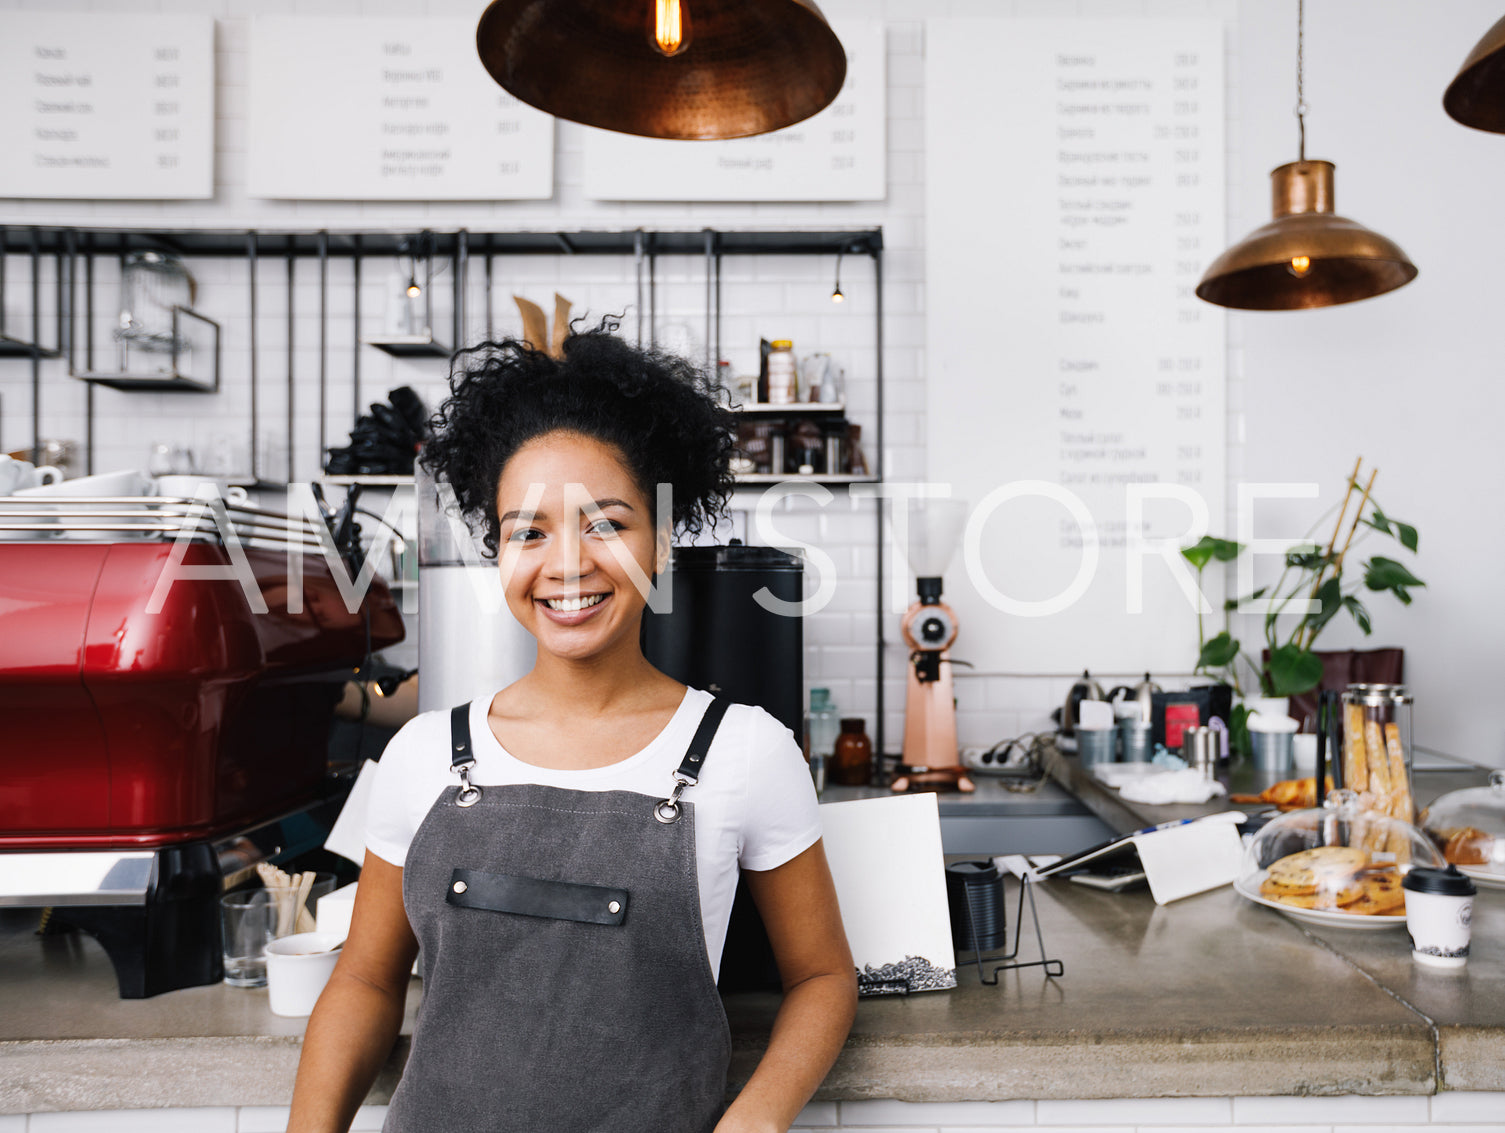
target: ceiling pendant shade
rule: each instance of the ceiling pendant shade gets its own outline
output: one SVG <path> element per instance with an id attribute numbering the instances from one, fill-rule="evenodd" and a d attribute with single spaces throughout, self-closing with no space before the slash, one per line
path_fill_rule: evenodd
<path id="1" fill-rule="evenodd" d="M 1444 110 L 1454 119 L 1467 126 L 1494 133 L 1505 133 L 1505 17 L 1494 24 L 1469 54 L 1458 74 L 1445 92 L 1443 99 Z"/>
<path id="2" fill-rule="evenodd" d="M 847 64 L 844 49 L 815 3 L 810 0 L 492 0 L 477 25 L 477 45 L 482 65 L 499 84 L 518 99 L 556 117 L 627 134 L 685 140 L 707 140 L 750 136 L 777 130 L 806 119 L 829 105 L 844 84 Z"/>
<path id="3" fill-rule="evenodd" d="M 1395 242 L 1334 212 L 1334 164 L 1312 159 L 1283 165 L 1271 172 L 1274 219 L 1222 253 L 1207 270 L 1195 291 L 1198 298 L 1223 307 L 1257 310 L 1287 310 L 1331 306 L 1376 296 L 1403 286 L 1416 277 L 1419 271 Z"/>

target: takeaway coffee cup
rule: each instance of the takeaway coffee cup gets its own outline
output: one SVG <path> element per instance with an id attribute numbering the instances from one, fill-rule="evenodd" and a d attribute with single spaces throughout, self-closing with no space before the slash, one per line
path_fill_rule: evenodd
<path id="1" fill-rule="evenodd" d="M 1463 968 L 1469 956 L 1472 914 L 1476 888 L 1473 881 L 1450 864 L 1446 869 L 1418 867 L 1410 870 L 1403 881 L 1406 900 L 1406 923 L 1413 942 L 1413 959 L 1419 963 L 1441 968 Z"/>
<path id="2" fill-rule="evenodd" d="M 343 937 L 330 933 L 311 932 L 297 934 L 276 939 L 266 946 L 266 973 L 270 1009 L 275 1014 L 291 1017 L 302 1017 L 310 1015 L 319 996 L 330 978 L 339 956 Z"/>

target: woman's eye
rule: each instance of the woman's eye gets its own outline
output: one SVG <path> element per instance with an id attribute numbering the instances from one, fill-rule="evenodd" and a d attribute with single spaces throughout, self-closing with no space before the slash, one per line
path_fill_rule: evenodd
<path id="1" fill-rule="evenodd" d="M 519 528 L 510 534 L 507 539 L 508 542 L 521 543 L 534 540 L 531 537 L 535 536 L 542 537 L 542 533 L 533 528 Z"/>
<path id="2" fill-rule="evenodd" d="M 603 518 L 592 523 L 588 530 L 594 534 L 605 535 L 612 535 L 623 529 L 623 525 L 614 520 Z"/>

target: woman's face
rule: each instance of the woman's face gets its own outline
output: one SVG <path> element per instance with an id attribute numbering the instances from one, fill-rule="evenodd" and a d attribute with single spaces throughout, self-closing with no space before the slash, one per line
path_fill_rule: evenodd
<path id="1" fill-rule="evenodd" d="M 526 443 L 506 462 L 498 484 L 499 562 L 505 596 L 515 618 L 536 637 L 540 650 L 564 658 L 582 661 L 623 648 L 637 649 L 639 624 L 650 577 L 664 565 L 669 551 L 667 533 L 657 534 L 648 502 L 616 448 L 575 432 L 552 432 Z"/>

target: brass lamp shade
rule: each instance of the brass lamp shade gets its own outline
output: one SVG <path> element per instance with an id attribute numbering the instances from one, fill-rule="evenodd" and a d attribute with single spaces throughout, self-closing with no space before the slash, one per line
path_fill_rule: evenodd
<path id="1" fill-rule="evenodd" d="M 1417 276 L 1419 270 L 1393 241 L 1333 212 L 1334 164 L 1324 161 L 1300 161 L 1278 167 L 1271 172 L 1274 219 L 1225 251 L 1209 267 L 1194 292 L 1199 298 L 1222 307 L 1257 310 L 1287 310 L 1331 306 L 1376 296 L 1403 286 Z"/>
<path id="2" fill-rule="evenodd" d="M 633 135 L 690 140 L 733 138 L 765 133 L 797 123 L 826 107 L 838 95 L 846 76 L 846 54 L 816 4 L 808 0 L 682 0 L 688 33 L 682 52 L 665 56 L 653 44 L 655 0 L 492 0 L 476 29 L 479 56 L 488 73 L 513 96 L 556 117 Z"/>
<path id="3" fill-rule="evenodd" d="M 1469 54 L 1459 72 L 1444 94 L 1443 103 L 1445 111 L 1461 124 L 1488 132 L 1505 133 L 1505 17 L 1494 24 Z"/>

